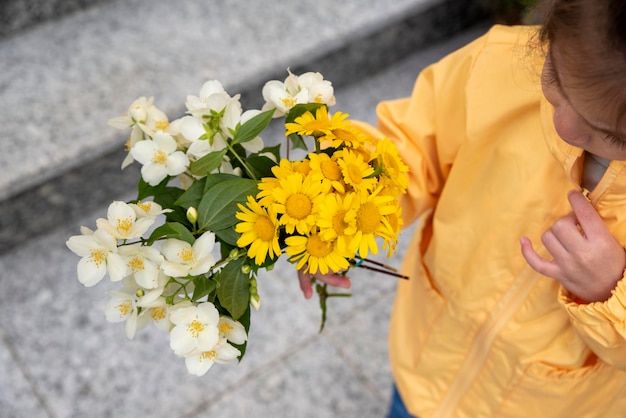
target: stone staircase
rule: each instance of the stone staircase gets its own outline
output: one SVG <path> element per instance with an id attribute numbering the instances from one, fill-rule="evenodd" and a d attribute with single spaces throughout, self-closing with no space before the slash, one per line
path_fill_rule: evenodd
<path id="1" fill-rule="evenodd" d="M 121 171 L 124 138 L 105 122 L 122 113 L 136 97 L 154 95 L 157 105 L 171 117 L 182 114 L 186 94 L 195 94 L 206 79 L 220 79 L 231 94 L 242 92 L 244 108 L 259 107 L 261 87 L 266 80 L 285 77 L 287 67 L 295 73 L 318 70 L 334 83 L 339 109 L 373 124 L 376 102 L 407 95 L 419 70 L 485 32 L 489 23 L 480 5 L 452 0 L 387 0 L 314 1 L 189 0 L 178 2 L 159 0 L 66 1 L 75 5 L 71 13 L 32 16 L 0 34 L 0 123 L 3 135 L 0 156 L 0 320 L 0 418 L 165 417 L 188 418 L 289 417 L 308 418 L 347 417 L 372 418 L 384 416 L 390 395 L 391 375 L 387 359 L 386 331 L 396 283 L 395 279 L 365 271 L 353 272 L 352 297 L 329 301 L 329 317 L 323 334 L 318 332 L 320 313 L 316 299 L 304 301 L 295 279 L 293 266 L 284 261 L 258 278 L 262 308 L 254 314 L 246 356 L 240 365 L 217 365 L 202 379 L 188 374 L 182 361 L 171 353 L 166 334 L 149 326 L 131 341 L 125 338 L 123 324 L 108 324 L 103 315 L 108 282 L 86 290 L 76 279 L 77 258 L 64 244 L 83 225 L 94 227 L 95 216 L 103 216 L 110 201 L 132 199 L 139 174 L 137 164 Z M 8 11 L 38 2 L 10 0 L 0 3 L 0 12 L 7 23 Z M 410 229 L 402 235 L 397 256 L 386 262 L 399 266 L 411 236 Z M 66 0 L 48 0 L 58 5 Z"/>
<path id="2" fill-rule="evenodd" d="M 389 66 L 413 52 L 457 32 L 484 16 L 484 9 L 477 4 L 452 0 L 332 1 L 294 2 L 231 0 L 219 2 L 200 0 L 186 1 L 174 6 L 171 2 L 144 0 L 114 1 L 45 1 L 26 0 L 3 2 L 0 11 L 3 27 L 0 39 L 0 124 L 3 128 L 3 146 L 0 155 L 0 254 L 37 235 L 104 204 L 121 192 L 133 187 L 136 177 L 119 171 L 124 138 L 105 124 L 109 118 L 121 114 L 135 97 L 155 95 L 156 104 L 171 116 L 183 111 L 182 104 L 186 94 L 194 94 L 206 79 L 221 79 L 229 92 L 242 92 L 243 102 L 248 108 L 259 105 L 261 85 L 267 80 L 284 78 L 288 67 L 294 72 L 320 71 L 338 87 L 349 84 Z"/>

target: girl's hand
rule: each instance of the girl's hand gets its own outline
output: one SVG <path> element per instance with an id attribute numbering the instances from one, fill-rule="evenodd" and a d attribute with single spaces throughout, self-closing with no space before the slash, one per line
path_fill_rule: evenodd
<path id="1" fill-rule="evenodd" d="M 537 254 L 528 238 L 522 237 L 520 241 L 522 254 L 529 265 L 538 273 L 555 279 L 575 296 L 587 302 L 604 301 L 609 298 L 618 281 L 622 278 L 626 267 L 626 252 L 619 242 L 611 235 L 597 212 L 580 192 L 572 191 L 568 193 L 568 199 L 573 211 L 556 221 L 541 237 L 542 242 L 553 259 L 548 261 Z"/>
<path id="2" fill-rule="evenodd" d="M 351 284 L 349 277 L 334 273 L 329 273 L 325 274 L 317 273 L 313 275 L 309 273 L 305 273 L 301 270 L 297 271 L 301 289 L 305 298 L 310 299 L 313 294 L 313 289 L 311 279 L 312 276 L 318 281 L 325 283 L 331 286 L 343 288 L 350 288 Z"/>

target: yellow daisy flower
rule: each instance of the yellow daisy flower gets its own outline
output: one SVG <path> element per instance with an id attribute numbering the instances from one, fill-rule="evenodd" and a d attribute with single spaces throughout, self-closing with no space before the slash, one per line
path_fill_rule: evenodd
<path id="1" fill-rule="evenodd" d="M 330 130 L 331 126 L 331 119 L 329 118 L 328 111 L 326 106 L 320 106 L 316 111 L 315 116 L 309 111 L 294 119 L 294 122 L 285 124 L 286 131 L 285 135 L 288 136 L 292 134 L 297 134 L 303 136 L 318 136 Z"/>
<path id="2" fill-rule="evenodd" d="M 387 220 L 391 229 L 395 233 L 389 237 L 384 237 L 383 245 L 383 249 L 387 249 L 387 257 L 391 257 L 394 253 L 395 254 L 399 236 L 401 232 L 403 224 L 404 224 L 402 216 L 402 208 L 396 200 L 397 211 L 386 216 Z"/>
<path id="3" fill-rule="evenodd" d="M 331 125 L 330 132 L 323 136 L 319 137 L 319 140 L 322 144 L 322 148 L 328 147 L 328 146 L 336 148 L 344 146 L 355 148 L 360 146 L 368 142 L 371 142 L 371 138 L 348 120 L 343 120 L 349 115 L 338 112 L 331 117 Z"/>
<path id="4" fill-rule="evenodd" d="M 345 191 L 341 169 L 337 162 L 324 153 L 311 153 L 308 155 L 310 162 L 311 171 L 310 175 L 314 181 L 319 181 L 322 185 L 322 189 L 326 194 L 331 188 L 343 194 Z"/>
<path id="5" fill-rule="evenodd" d="M 282 158 L 277 166 L 272 167 L 272 172 L 275 177 L 270 177 L 262 178 L 260 183 L 258 184 L 259 192 L 256 197 L 261 205 L 266 207 L 272 204 L 274 200 L 272 193 L 275 189 L 279 187 L 279 183 L 280 179 L 285 178 L 294 173 L 300 173 L 306 176 L 310 171 L 309 160 L 296 161 L 292 161 Z"/>
<path id="6" fill-rule="evenodd" d="M 307 234 L 315 222 L 319 205 L 318 202 L 323 197 L 321 182 L 313 181 L 310 176 L 304 176 L 299 173 L 294 173 L 285 178 L 281 179 L 273 193 L 275 201 L 274 206 L 276 213 L 280 214 L 279 225 L 285 225 L 287 233 L 291 234 L 296 230 L 301 234 Z"/>
<path id="7" fill-rule="evenodd" d="M 341 156 L 337 161 L 341 169 L 343 177 L 345 183 L 353 187 L 354 190 L 358 192 L 365 192 L 373 190 L 377 184 L 376 178 L 367 178 L 374 173 L 374 169 L 364 160 L 362 155 L 354 152 L 348 149 L 343 149 L 340 154 Z"/>
<path id="8" fill-rule="evenodd" d="M 243 248 L 250 245 L 247 251 L 248 257 L 253 258 L 257 265 L 262 265 L 265 261 L 268 255 L 272 259 L 281 255 L 281 250 L 278 239 L 279 233 L 277 216 L 273 212 L 271 207 L 267 210 L 259 205 L 257 201 L 248 195 L 247 207 L 241 204 L 238 204 L 240 211 L 236 213 L 236 218 L 242 221 L 235 226 L 235 231 L 242 234 L 237 242 L 237 246 Z"/>
<path id="9" fill-rule="evenodd" d="M 406 174 L 409 170 L 400 157 L 398 150 L 394 143 L 387 139 L 380 139 L 377 143 L 376 149 L 372 157 L 372 160 L 377 160 L 376 164 L 380 165 L 383 171 L 383 176 L 387 177 L 396 188 L 402 193 L 406 192 L 408 185 L 408 178 Z"/>
<path id="10" fill-rule="evenodd" d="M 359 194 L 360 204 L 356 213 L 356 222 L 357 230 L 350 244 L 350 250 L 358 253 L 361 257 L 366 258 L 370 250 L 374 254 L 378 254 L 378 249 L 376 242 L 377 236 L 387 240 L 392 240 L 394 234 L 391 226 L 386 216 L 397 212 L 397 203 L 393 196 L 380 195 L 380 188 L 379 188 L 371 194 Z"/>
<path id="11" fill-rule="evenodd" d="M 346 269 L 350 266 L 346 258 L 342 256 L 336 245 L 336 241 L 324 241 L 316 232 L 308 236 L 293 236 L 286 238 L 285 242 L 287 246 L 285 251 L 287 255 L 290 255 L 289 261 L 296 264 L 296 269 L 301 270 L 304 266 L 304 273 L 308 272 L 312 274 L 319 272 L 325 274 L 331 271 L 336 273 Z"/>
<path id="12" fill-rule="evenodd" d="M 347 257 L 353 257 L 354 253 L 348 253 L 348 245 L 356 232 L 356 211 L 358 207 L 356 204 L 356 195 L 353 193 L 349 193 L 343 196 L 338 194 L 328 194 L 320 205 L 319 218 L 317 222 L 319 229 L 319 236 L 325 241 L 331 241 L 336 240 L 338 249 Z"/>

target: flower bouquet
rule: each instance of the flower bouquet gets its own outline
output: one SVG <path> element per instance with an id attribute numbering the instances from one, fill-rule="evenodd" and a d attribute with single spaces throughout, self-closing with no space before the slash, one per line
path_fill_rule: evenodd
<path id="1" fill-rule="evenodd" d="M 150 322 L 169 333 L 171 348 L 177 356 L 184 357 L 188 372 L 203 376 L 214 363 L 226 363 L 244 356 L 252 310 L 261 307 L 256 278 L 261 269 L 271 269 L 283 253 L 295 267 L 311 274 L 348 271 L 352 267 L 364 267 L 402 277 L 391 268 L 380 263 L 366 264 L 368 255 L 378 253 L 379 240 L 390 255 L 394 253 L 402 223 L 398 196 L 406 191 L 408 169 L 389 140 L 370 138 L 341 112 L 330 114 L 328 108 L 336 103 L 332 84 L 317 73 L 291 74 L 283 81 L 268 81 L 261 92 L 266 102 L 262 109 L 243 111 L 238 95 L 230 97 L 219 81 L 206 81 L 197 96 L 189 95 L 186 100 L 187 115 L 172 121 L 149 99 L 142 97 L 133 102 L 124 116 L 111 119 L 108 124 L 130 131 L 123 168 L 136 161 L 142 165 L 137 198 L 130 202 L 112 201 L 104 218 L 97 219 L 95 231 L 82 226 L 80 235 L 69 237 L 67 247 L 81 258 L 76 269 L 79 281 L 87 287 L 95 286 L 108 274 L 111 281 L 121 283 L 118 289 L 107 292 L 110 298 L 105 310 L 107 321 L 124 322 L 128 339 Z M 280 145 L 266 147 L 260 135 L 274 119 L 282 118 L 287 143 L 286 158 L 280 156 Z M 328 293 L 324 284 L 317 283 L 324 326 Z M 290 160 L 289 149 L 303 149 L 303 158 Z"/>

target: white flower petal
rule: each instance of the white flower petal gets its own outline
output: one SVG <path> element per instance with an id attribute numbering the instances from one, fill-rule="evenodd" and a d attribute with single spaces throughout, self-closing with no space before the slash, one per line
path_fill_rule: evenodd
<path id="1" fill-rule="evenodd" d="M 91 287 L 95 285 L 101 281 L 106 274 L 107 270 L 105 263 L 96 264 L 92 262 L 89 258 L 82 258 L 77 265 L 77 276 L 80 283 L 87 287 Z"/>
<path id="2" fill-rule="evenodd" d="M 163 164 L 147 164 L 142 167 L 141 171 L 142 177 L 148 184 L 152 186 L 156 186 L 167 177 L 167 172 Z"/>
<path id="3" fill-rule="evenodd" d="M 184 356 L 193 351 L 196 347 L 196 341 L 187 330 L 187 325 L 177 325 L 171 330 L 170 335 L 170 347 L 176 355 L 180 356 Z"/>
<path id="4" fill-rule="evenodd" d="M 175 176 L 181 174 L 186 170 L 189 165 L 189 160 L 186 154 L 181 151 L 177 151 L 169 156 L 165 164 L 167 174 L 171 176 Z"/>
<path id="5" fill-rule="evenodd" d="M 189 266 L 165 260 L 161 265 L 161 269 L 163 273 L 171 277 L 184 277 L 188 275 L 190 271 Z"/>

